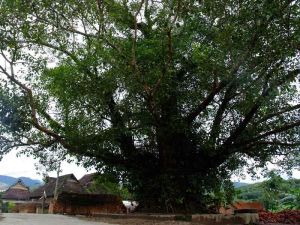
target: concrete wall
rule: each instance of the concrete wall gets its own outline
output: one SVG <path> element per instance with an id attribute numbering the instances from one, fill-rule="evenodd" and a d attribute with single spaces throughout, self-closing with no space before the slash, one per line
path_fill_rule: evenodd
<path id="1" fill-rule="evenodd" d="M 232 215 L 212 214 L 200 214 L 192 215 L 192 221 L 195 222 L 200 225 L 240 225 L 257 223 L 259 220 L 259 215 L 256 213 L 242 213 L 240 214 Z"/>

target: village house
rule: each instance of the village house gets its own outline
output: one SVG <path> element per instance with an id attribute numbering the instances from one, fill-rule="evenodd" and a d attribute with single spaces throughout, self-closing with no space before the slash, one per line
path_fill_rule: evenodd
<path id="1" fill-rule="evenodd" d="M 92 173 L 84 175 L 83 177 L 79 179 L 80 184 L 89 192 L 87 193 L 98 194 L 104 194 L 107 192 L 100 188 L 99 185 L 95 185 L 96 180 L 102 175 L 100 174 L 96 172 L 97 173 Z"/>
<path id="2" fill-rule="evenodd" d="M 39 187 L 30 193 L 29 188 L 25 186 L 23 182 L 20 180 L 15 184 L 8 188 L 8 190 L 3 193 L 2 197 L 3 203 L 12 202 L 14 206 L 11 212 L 28 213 L 48 213 L 71 214 L 92 215 L 104 213 L 122 213 L 126 212 L 126 209 L 122 202 L 121 198 L 115 195 L 103 194 L 97 191 L 92 193 L 88 191 L 89 186 L 91 185 L 96 174 L 88 174 L 82 177 L 81 182 L 72 174 L 68 174 L 58 177 L 59 178 L 48 177 L 43 185 Z"/>
<path id="3" fill-rule="evenodd" d="M 72 174 L 69 174 L 58 177 L 58 179 L 49 177 L 44 185 L 40 187 L 34 191 L 30 194 L 30 199 L 34 202 L 36 202 L 39 208 L 42 202 L 44 207 L 50 213 L 70 214 L 74 214 L 91 215 L 103 213 L 122 213 L 126 211 L 121 199 L 117 196 L 113 195 L 103 194 L 88 193 L 87 188 L 84 184 L 88 185 L 87 184 L 93 180 L 91 179 L 94 175 L 85 175 L 81 181 L 86 181 L 86 183 L 82 183 Z M 55 188 L 57 184 L 57 195 L 55 199 Z M 37 207 L 37 211 L 39 210 Z"/>
<path id="4" fill-rule="evenodd" d="M 28 202 L 29 200 L 30 192 L 29 187 L 26 186 L 20 178 L 16 183 L 12 185 L 3 193 L 1 198 L 4 203 L 6 202 L 19 203 Z"/>
<path id="5" fill-rule="evenodd" d="M 94 183 L 98 177 L 102 175 L 98 173 L 90 173 L 92 174 L 87 174 L 82 177 L 79 181 L 84 188 L 90 193 L 97 194 L 103 194 L 106 192 L 100 189 L 102 188 L 98 187 L 95 187 Z M 126 209 L 126 211 L 127 213 L 134 212 L 138 206 L 139 205 L 138 202 L 124 199 L 122 202 Z"/>
<path id="6" fill-rule="evenodd" d="M 56 184 L 57 186 L 57 196 L 61 195 L 63 193 L 75 193 L 77 194 L 82 193 L 86 193 L 85 188 L 82 187 L 82 186 L 77 179 L 73 174 L 66 174 L 68 175 L 59 176 L 57 182 L 57 178 L 49 177 L 46 178 L 44 185 L 41 186 L 36 189 L 30 193 L 30 197 L 31 203 L 23 207 L 31 208 L 30 212 L 35 213 L 33 212 L 39 213 L 48 212 L 49 210 L 50 203 L 54 200 L 55 190 Z"/>
<path id="7" fill-rule="evenodd" d="M 30 192 L 29 187 L 26 186 L 20 178 L 16 183 L 12 185 L 5 191 L 4 192 L 1 197 L 2 202 L 1 207 L 1 211 L 6 212 L 21 212 L 20 211 L 20 207 L 28 203 L 29 201 Z M 23 211 L 21 211 L 22 212 L 27 212 L 27 210 Z"/>
<path id="8" fill-rule="evenodd" d="M 96 178 L 99 174 L 97 173 L 89 173 L 91 174 L 87 174 L 83 176 L 83 177 L 79 179 L 79 181 L 84 188 L 88 190 L 93 186 L 93 183 Z"/>
<path id="9" fill-rule="evenodd" d="M 84 188 L 73 174 L 68 174 L 66 175 L 60 176 L 58 177 L 57 190 L 57 194 L 58 196 L 63 193 L 71 193 L 82 194 L 87 193 L 85 188 Z M 57 178 L 49 177 L 47 177 L 44 185 L 39 187 L 30 194 L 30 199 L 34 201 L 38 201 L 42 199 L 42 197 L 46 197 L 46 201 L 48 204 L 51 200 L 55 199 L 54 198 L 56 183 Z"/>

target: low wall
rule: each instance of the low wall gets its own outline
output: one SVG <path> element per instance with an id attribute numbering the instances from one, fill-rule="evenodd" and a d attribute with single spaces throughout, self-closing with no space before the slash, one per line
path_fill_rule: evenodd
<path id="1" fill-rule="evenodd" d="M 194 224 L 201 225 L 240 225 L 253 224 L 257 224 L 259 220 L 259 217 L 257 213 L 244 213 L 233 215 L 211 214 L 196 214 L 190 215 L 158 214 L 131 213 L 133 214 L 100 214 L 94 215 L 98 218 L 104 218 L 106 217 L 116 219 L 142 219 L 146 220 L 171 221 L 177 220 L 190 221 Z"/>
<path id="2" fill-rule="evenodd" d="M 238 214 L 232 215 L 212 214 L 200 214 L 192 215 L 192 221 L 195 222 L 200 225 L 235 225 L 233 224 L 239 225 L 258 223 L 259 219 L 259 217 L 258 213 L 240 213 Z"/>
<path id="3" fill-rule="evenodd" d="M 122 213 L 126 212 L 126 209 L 119 197 L 111 195 L 102 195 L 80 194 L 61 194 L 57 200 L 53 200 L 50 204 L 49 209 L 49 213 L 59 214 L 82 215 L 93 215 L 103 213 Z"/>
<path id="4" fill-rule="evenodd" d="M 16 203 L 13 209 L 12 208 L 12 212 L 17 213 L 36 213 L 36 211 L 37 207 L 41 204 L 37 203 L 33 203 L 32 202 L 28 203 Z"/>

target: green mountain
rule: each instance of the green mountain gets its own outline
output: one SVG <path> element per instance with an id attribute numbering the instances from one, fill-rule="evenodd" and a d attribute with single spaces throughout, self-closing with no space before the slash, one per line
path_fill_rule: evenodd
<path id="1" fill-rule="evenodd" d="M 285 180 L 279 176 L 276 175 L 268 180 L 261 182 L 238 187 L 236 187 L 236 200 L 245 201 L 258 201 L 263 203 L 266 209 L 275 211 L 285 209 L 300 209 L 300 179 L 293 179 Z"/>
<path id="2" fill-rule="evenodd" d="M 4 190 L 9 186 L 7 184 L 0 182 L 0 190 Z"/>
<path id="3" fill-rule="evenodd" d="M 234 182 L 233 184 L 235 188 L 238 188 L 249 185 L 248 183 L 240 182 Z"/>
<path id="4" fill-rule="evenodd" d="M 34 179 L 27 177 L 21 177 L 17 178 L 9 176 L 4 175 L 0 175 L 0 189 L 5 189 L 10 186 L 17 182 L 19 178 L 20 179 L 21 179 L 25 185 L 31 188 L 37 187 L 38 186 L 42 184 L 42 181 L 35 179 Z"/>

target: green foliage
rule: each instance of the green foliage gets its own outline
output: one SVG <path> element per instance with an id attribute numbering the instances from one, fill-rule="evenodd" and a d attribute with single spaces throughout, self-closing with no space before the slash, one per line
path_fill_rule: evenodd
<path id="1" fill-rule="evenodd" d="M 122 186 L 116 178 L 110 174 L 102 174 L 98 176 L 97 176 L 95 180 L 93 180 L 93 182 L 91 186 L 89 187 L 89 191 L 92 193 L 111 194 L 119 196 L 124 200 L 128 200 L 132 199 L 132 195 L 129 192 L 127 188 Z"/>
<path id="2" fill-rule="evenodd" d="M 283 178 L 282 178 L 273 171 L 272 171 L 267 174 L 268 180 L 263 183 L 263 193 L 262 200 L 264 203 L 266 208 L 275 211 L 273 210 L 277 210 L 279 206 L 279 196 L 283 190 L 284 185 L 283 184 Z"/>
<path id="3" fill-rule="evenodd" d="M 0 97 L 0 107 L 1 105 L 0 112 L 1 124 L 6 127 L 13 132 L 18 132 L 26 130 L 30 128 L 30 124 L 25 122 L 28 117 L 28 115 L 26 115 L 26 112 L 23 107 L 19 109 L 20 105 L 26 105 L 26 103 L 23 96 L 15 96 L 17 95 L 9 96 L 5 96 L 3 93 Z"/>
<path id="4" fill-rule="evenodd" d="M 299 205 L 300 201 L 299 201 L 300 179 L 295 179 L 285 180 L 278 175 L 273 172 L 268 175 L 269 179 L 263 182 L 249 185 L 242 187 L 238 188 L 237 200 L 250 201 L 257 201 L 262 202 L 267 210 L 276 211 L 287 209 L 299 209 Z"/>
<path id="5" fill-rule="evenodd" d="M 15 203 L 11 202 L 2 202 L 2 201 L 1 199 L 0 206 L 3 213 L 12 213 L 15 207 Z"/>
<path id="6" fill-rule="evenodd" d="M 117 182 L 105 181 L 104 189 L 118 193 L 118 183 L 124 183 L 146 209 L 165 211 L 204 211 L 211 206 L 230 201 L 232 193 L 228 180 L 234 171 L 244 166 L 252 168 L 266 166 L 267 162 L 274 161 L 284 169 L 290 169 L 299 166 L 300 159 L 299 152 L 299 92 L 294 84 L 299 78 L 300 5 L 298 0 L 286 1 L 241 1 L 237 0 L 197 1 L 127 1 L 110 0 L 104 1 L 48 1 L 31 1 L 3 0 L 0 5 L 0 50 L 2 63 L 0 67 L 0 138 L 1 156 L 14 147 L 20 147 L 22 153 L 34 156 L 44 162 L 48 159 L 64 157 L 66 153 L 77 158 L 86 167 L 95 166 L 98 170 L 117 174 Z"/>
<path id="7" fill-rule="evenodd" d="M 262 192 L 261 183 L 254 183 L 256 184 L 251 184 L 241 187 L 237 189 L 238 193 L 237 194 L 237 199 L 241 200 L 252 201 L 259 199 L 262 194 Z"/>
<path id="8" fill-rule="evenodd" d="M 13 211 L 16 206 L 16 204 L 12 202 L 8 202 L 8 212 L 13 212 Z"/>
<path id="9" fill-rule="evenodd" d="M 282 199 L 281 198 L 281 203 L 283 204 L 285 208 L 291 209 L 295 209 L 299 210 L 300 208 L 300 185 L 298 185 L 297 188 L 292 188 L 290 191 L 291 195 L 288 196 Z M 288 198 L 290 199 L 287 199 Z"/>

